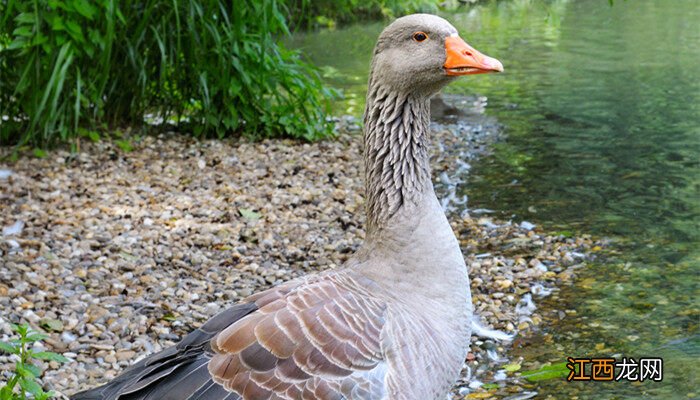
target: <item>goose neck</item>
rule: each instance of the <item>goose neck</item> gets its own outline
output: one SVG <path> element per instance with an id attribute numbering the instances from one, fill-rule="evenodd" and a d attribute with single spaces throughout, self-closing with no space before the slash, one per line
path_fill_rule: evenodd
<path id="1" fill-rule="evenodd" d="M 430 138 L 429 124 L 430 116 L 428 97 L 400 93 L 370 82 L 364 117 L 365 134 L 364 139 L 367 207 L 368 235 L 372 235 L 388 224 L 396 217 L 407 214 L 398 212 L 403 209 L 414 207 L 419 210 L 418 206 L 427 194 L 434 194 L 430 178 L 429 155 L 428 149 Z"/>

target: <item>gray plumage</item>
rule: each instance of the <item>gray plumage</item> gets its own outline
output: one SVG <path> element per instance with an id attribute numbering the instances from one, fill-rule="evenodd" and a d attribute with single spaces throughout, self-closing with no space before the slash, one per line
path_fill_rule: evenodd
<path id="1" fill-rule="evenodd" d="M 473 73 L 471 64 L 447 66 L 447 40 L 456 40 L 457 31 L 446 21 L 433 15 L 417 14 L 398 19 L 381 33 L 374 52 L 365 112 L 365 158 L 368 224 L 366 242 L 342 268 L 304 277 L 254 295 L 211 319 L 204 326 L 185 337 L 178 345 L 141 360 L 107 385 L 74 395 L 74 399 L 196 399 L 207 400 L 232 399 L 315 399 L 330 400 L 353 399 L 441 399 L 448 393 L 465 359 L 470 337 L 471 299 L 466 267 L 456 239 L 433 190 L 429 165 L 429 98 L 458 74 Z M 415 32 L 423 33 L 426 39 L 416 40 Z"/>

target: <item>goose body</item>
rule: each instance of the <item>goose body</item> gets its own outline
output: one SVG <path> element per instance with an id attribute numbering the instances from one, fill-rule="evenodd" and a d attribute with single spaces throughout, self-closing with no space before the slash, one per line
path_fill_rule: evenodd
<path id="1" fill-rule="evenodd" d="M 458 38 L 456 29 L 442 18 L 422 13 L 399 18 L 381 33 L 374 53 L 365 113 L 365 157 L 367 200 L 367 234 L 365 243 L 342 268 L 304 277 L 253 295 L 216 316 L 173 347 L 143 359 L 105 386 L 76 394 L 72 399 L 242 399 L 246 400 L 271 399 L 444 399 L 460 372 L 470 341 L 471 298 L 466 267 L 457 241 L 434 192 L 428 163 L 429 98 L 457 75 L 503 70 L 498 62 L 479 53 Z"/>

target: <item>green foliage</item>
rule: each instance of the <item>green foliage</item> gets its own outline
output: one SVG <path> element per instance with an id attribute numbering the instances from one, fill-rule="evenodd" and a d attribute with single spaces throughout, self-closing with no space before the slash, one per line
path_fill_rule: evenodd
<path id="1" fill-rule="evenodd" d="M 545 365 L 535 370 L 525 371 L 521 373 L 521 376 L 527 380 L 533 382 L 554 379 L 568 376 L 570 371 L 567 367 L 567 362 L 549 365 Z M 576 370 L 578 373 L 578 365 L 575 365 Z"/>
<path id="2" fill-rule="evenodd" d="M 316 70 L 278 42 L 281 36 L 288 34 L 285 1 L 259 0 L 191 0 L 174 2 L 161 0 L 134 1 L 94 0 L 1 0 L 0 8 L 0 144 L 32 145 L 40 147 L 81 137 L 99 140 L 98 130 L 122 125 L 143 126 L 146 113 L 156 120 L 174 123 L 198 136 L 222 136 L 240 133 L 254 137 L 288 136 L 312 140 L 332 135 L 332 127 L 326 118 L 333 93 L 323 86 Z"/>
<path id="3" fill-rule="evenodd" d="M 68 359 L 59 354 L 45 351 L 37 352 L 33 351 L 29 347 L 32 343 L 36 343 L 48 337 L 43 334 L 31 330 L 28 325 L 12 325 L 13 331 L 20 335 L 18 339 L 11 340 L 10 342 L 0 342 L 0 351 L 18 356 L 14 371 L 6 384 L 0 388 L 0 400 L 23 400 L 29 398 L 39 400 L 50 399 L 56 395 L 52 392 L 45 392 L 39 383 L 38 380 L 41 375 L 41 370 L 31 362 L 35 360 L 55 361 L 61 363 L 70 361 Z"/>
<path id="4" fill-rule="evenodd" d="M 417 12 L 436 13 L 440 5 L 451 2 L 449 0 L 332 0 L 290 0 L 290 7 L 297 18 L 290 22 L 304 26 L 333 26 L 337 23 L 344 23 L 357 21 L 362 19 L 391 18 Z"/>
<path id="5" fill-rule="evenodd" d="M 505 371 L 510 372 L 515 372 L 521 369 L 521 364 L 519 363 L 511 363 L 504 366 Z"/>
<path id="6" fill-rule="evenodd" d="M 252 210 L 244 208 L 239 208 L 239 212 L 241 216 L 249 220 L 257 220 L 261 218 L 261 214 Z"/>

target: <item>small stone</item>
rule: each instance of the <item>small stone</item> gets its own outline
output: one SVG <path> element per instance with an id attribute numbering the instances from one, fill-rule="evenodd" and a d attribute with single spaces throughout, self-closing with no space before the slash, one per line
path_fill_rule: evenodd
<path id="1" fill-rule="evenodd" d="M 118 351 L 116 354 L 116 359 L 119 361 L 123 361 L 130 360 L 136 356 L 136 352 L 129 350 L 126 350 L 122 351 Z"/>
<path id="2" fill-rule="evenodd" d="M 530 231 L 534 229 L 536 225 L 527 221 L 522 221 L 519 226 L 524 229 Z"/>
<path id="3" fill-rule="evenodd" d="M 34 311 L 30 310 L 26 310 L 22 315 L 23 318 L 34 324 L 38 324 L 41 319 Z"/>
<path id="4" fill-rule="evenodd" d="M 513 282 L 507 279 L 503 279 L 505 280 L 497 280 L 496 283 L 497 287 L 502 290 L 509 288 L 513 286 Z"/>
<path id="5" fill-rule="evenodd" d="M 64 343 L 69 344 L 77 340 L 77 336 L 69 332 L 65 331 L 61 334 L 61 339 Z"/>
<path id="6" fill-rule="evenodd" d="M 90 347 L 94 348 L 92 349 L 103 350 L 113 350 L 114 348 L 114 346 L 109 344 L 102 344 L 96 343 L 94 344 L 90 344 Z"/>
<path id="7" fill-rule="evenodd" d="M 59 332 L 63 330 L 64 328 L 63 322 L 57 319 L 45 318 L 39 321 L 40 326 L 46 330 L 51 331 Z"/>

